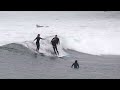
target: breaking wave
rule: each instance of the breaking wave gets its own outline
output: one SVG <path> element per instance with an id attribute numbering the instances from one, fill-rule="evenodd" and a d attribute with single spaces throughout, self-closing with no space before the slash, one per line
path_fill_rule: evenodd
<path id="1" fill-rule="evenodd" d="M 54 36 L 50 36 L 50 37 L 45 38 L 45 40 L 41 40 L 40 43 L 40 48 L 39 52 L 44 54 L 48 56 L 53 56 L 54 54 L 54 52 L 52 46 L 50 42 L 51 40 Z M 35 42 L 31 41 L 26 41 L 22 42 L 22 44 L 23 45 L 29 49 L 33 52 L 36 52 L 36 46 Z M 63 57 L 64 56 L 68 55 L 64 50 L 65 48 L 62 43 L 62 41 L 60 45 L 58 45 L 59 56 Z"/>

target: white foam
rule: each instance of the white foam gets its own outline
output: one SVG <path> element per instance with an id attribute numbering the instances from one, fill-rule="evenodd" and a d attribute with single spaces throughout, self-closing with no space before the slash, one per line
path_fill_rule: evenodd
<path id="1" fill-rule="evenodd" d="M 40 48 L 39 52 L 44 54 L 48 56 L 55 56 L 54 53 L 54 51 L 52 46 L 50 42 L 53 37 L 54 36 L 45 38 L 45 40 L 41 40 L 40 43 Z M 36 46 L 35 42 L 31 41 L 27 41 L 20 43 L 22 44 L 28 48 L 33 52 L 36 52 Z M 64 51 L 64 47 L 62 46 L 62 42 L 59 46 L 58 44 L 59 57 L 67 56 L 68 54 Z"/>

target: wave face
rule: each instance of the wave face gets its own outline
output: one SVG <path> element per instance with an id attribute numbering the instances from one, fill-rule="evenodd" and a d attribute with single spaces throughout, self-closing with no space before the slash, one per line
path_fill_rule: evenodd
<path id="1" fill-rule="evenodd" d="M 39 52 L 45 54 L 47 56 L 54 56 L 54 53 L 53 48 L 50 42 L 51 42 L 51 39 L 55 36 L 52 36 L 45 38 L 45 40 L 41 40 L 40 43 L 40 48 Z M 36 52 L 36 46 L 35 42 L 31 41 L 26 41 L 21 44 L 23 45 L 29 49 L 33 52 Z M 61 57 L 65 56 L 69 55 L 63 50 L 65 49 L 62 43 L 62 41 L 60 45 L 58 45 L 59 56 Z"/>
<path id="2" fill-rule="evenodd" d="M 52 48 L 49 42 L 51 38 L 48 38 L 47 37 L 56 35 L 56 33 L 59 37 L 61 42 L 61 46 L 58 48 L 62 48 L 75 50 L 81 52 L 97 55 L 106 54 L 116 55 L 120 55 L 120 42 L 119 44 L 120 38 L 120 12 L 81 12 L 77 11 L 79 12 L 16 12 L 0 12 L 2 14 L 0 14 L 2 18 L 0 22 L 0 28 L 1 38 L 0 45 L 4 45 L 6 44 L 15 42 L 15 43 L 27 41 L 26 44 L 31 48 L 35 49 L 35 44 L 31 42 L 36 36 L 39 32 L 41 35 L 41 37 L 46 38 L 48 39 L 44 41 L 41 40 L 41 51 L 45 53 L 50 54 L 45 50 L 52 51 Z M 36 23 L 45 27 L 37 28 L 36 28 Z M 5 15 L 9 15 L 9 17 L 3 16 Z M 60 49 L 62 53 L 63 53 L 63 49 Z"/>
<path id="3" fill-rule="evenodd" d="M 35 55 L 36 52 L 37 54 L 36 50 L 36 46 L 34 42 L 28 41 L 26 41 L 20 44 L 21 43 L 11 43 L 6 45 L 0 46 L 0 49 L 8 51 L 14 53 L 19 53 L 25 55 Z M 54 53 L 54 52 L 51 45 L 48 43 L 44 43 L 47 41 L 43 41 L 45 42 L 42 42 L 41 47 L 39 52 L 42 53 L 47 56 L 55 56 Z M 59 57 L 67 56 L 68 54 L 69 53 L 65 52 L 63 48 L 61 47 L 63 46 L 59 46 L 58 48 L 59 52 Z"/>

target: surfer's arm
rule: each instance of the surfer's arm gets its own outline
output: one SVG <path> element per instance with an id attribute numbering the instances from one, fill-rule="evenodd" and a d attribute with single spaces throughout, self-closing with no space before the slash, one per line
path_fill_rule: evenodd
<path id="1" fill-rule="evenodd" d="M 45 40 L 45 38 L 41 38 L 40 36 L 40 39 Z"/>
<path id="2" fill-rule="evenodd" d="M 32 41 L 34 41 L 38 38 L 36 38 Z"/>
<path id="3" fill-rule="evenodd" d="M 52 42 L 54 39 L 54 37 L 51 41 L 51 45 L 52 43 Z"/>
<path id="4" fill-rule="evenodd" d="M 53 41 L 55 39 L 53 38 L 51 41 Z"/>

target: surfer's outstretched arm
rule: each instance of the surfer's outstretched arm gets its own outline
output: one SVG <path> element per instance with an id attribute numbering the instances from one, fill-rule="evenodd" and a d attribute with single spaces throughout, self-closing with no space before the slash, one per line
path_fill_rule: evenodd
<path id="1" fill-rule="evenodd" d="M 42 40 L 45 40 L 45 38 L 42 38 Z"/>
<path id="2" fill-rule="evenodd" d="M 32 41 L 34 41 L 38 38 L 36 38 Z"/>
<path id="3" fill-rule="evenodd" d="M 40 39 L 45 40 L 45 38 L 41 38 L 40 36 Z"/>

